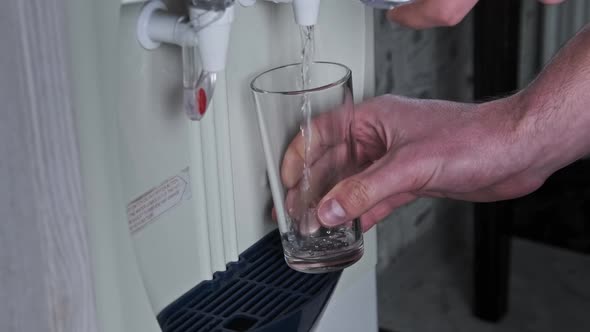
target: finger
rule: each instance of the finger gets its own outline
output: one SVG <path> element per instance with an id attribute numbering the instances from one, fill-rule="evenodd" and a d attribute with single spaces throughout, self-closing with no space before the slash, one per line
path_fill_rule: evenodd
<path id="1" fill-rule="evenodd" d="M 331 112 L 323 113 L 313 119 L 309 131 L 310 135 L 306 138 L 299 132 L 289 145 L 283 158 L 281 170 L 282 179 L 285 186 L 290 187 L 294 186 L 298 181 L 303 169 L 304 161 L 311 165 L 329 149 L 333 146 L 350 140 L 349 124 L 352 122 L 352 111 L 337 110 Z"/>
<path id="2" fill-rule="evenodd" d="M 334 146 L 345 142 L 349 142 L 351 138 L 351 122 L 353 121 L 350 117 L 353 112 L 340 109 L 331 112 L 323 113 L 312 120 L 311 129 L 311 140 L 306 162 L 311 166 L 330 149 Z M 281 175 L 283 183 L 287 188 L 291 188 L 297 184 L 301 177 L 304 166 L 305 154 L 305 138 L 299 133 L 290 144 L 287 149 L 283 158 L 281 169 Z M 385 98 L 374 98 L 355 106 L 355 116 L 354 123 L 357 129 L 367 129 L 362 131 L 376 136 L 381 131 L 366 127 L 371 127 L 380 122 L 376 119 L 377 110 L 387 107 L 388 103 L 383 100 Z M 358 156 L 365 159 L 367 151 L 364 151 L 362 146 L 356 145 Z M 378 141 L 382 139 L 381 137 L 365 137 L 364 141 Z M 350 103 L 346 103 L 343 107 L 353 107 Z"/>
<path id="3" fill-rule="evenodd" d="M 306 218 L 306 214 L 309 210 L 313 210 L 314 218 L 316 208 L 322 196 L 326 194 L 337 182 L 357 172 L 360 168 L 356 166 L 356 161 L 350 158 L 350 150 L 347 144 L 340 144 L 328 150 L 310 169 L 309 176 L 305 181 L 300 180 L 299 183 L 288 190 L 285 199 L 285 209 L 289 217 L 297 222 Z M 319 228 L 317 222 L 311 227 L 305 227 L 309 229 Z"/>
<path id="4" fill-rule="evenodd" d="M 358 172 L 362 167 L 357 166 L 359 161 L 351 157 L 352 152 L 348 143 L 342 143 L 328 150 L 310 169 L 310 175 L 306 182 L 300 180 L 297 185 L 288 190 L 285 201 L 286 212 L 293 221 L 299 234 L 307 235 L 317 231 L 321 226 L 317 216 L 317 207 L 321 197 L 327 193 L 339 181 L 352 175 Z M 364 164 L 364 158 L 360 163 Z"/>
<path id="5" fill-rule="evenodd" d="M 423 29 L 441 26 L 453 26 L 459 23 L 469 12 L 477 2 L 477 0 L 457 0 L 453 1 L 443 0 L 422 0 L 395 8 L 386 13 L 389 19 L 407 27 L 418 29 Z"/>
<path id="6" fill-rule="evenodd" d="M 320 198 L 324 195 L 339 181 L 347 177 L 352 175 L 365 168 L 373 161 L 370 154 L 366 152 L 362 146 L 358 146 L 353 150 L 348 143 L 342 143 L 325 151 L 322 155 L 310 168 L 307 180 L 310 182 L 305 184 L 310 187 L 307 191 L 313 194 L 313 199 L 317 204 Z M 301 171 L 292 175 L 295 185 L 291 185 L 290 189 L 298 189 L 302 184 L 301 180 L 305 172 Z"/>
<path id="7" fill-rule="evenodd" d="M 420 181 L 421 177 L 413 171 L 417 167 L 395 163 L 392 160 L 384 158 L 372 165 L 364 171 L 356 175 L 350 177 L 340 182 L 321 200 L 318 211 L 320 222 L 327 227 L 333 227 L 350 221 L 362 215 L 387 197 L 403 193 L 413 192 L 413 188 L 418 188 L 422 185 Z"/>
<path id="8" fill-rule="evenodd" d="M 380 202 L 372 208 L 367 212 L 361 216 L 361 224 L 364 232 L 368 231 L 368 230 L 388 216 L 396 209 L 415 200 L 417 197 L 412 194 L 407 193 L 405 194 L 400 194 L 389 197 L 384 200 Z"/>
<path id="9" fill-rule="evenodd" d="M 299 175 L 297 184 L 290 188 L 287 197 L 287 202 L 293 203 L 295 199 L 288 196 L 305 196 L 302 200 L 313 203 L 314 207 L 319 202 L 320 198 L 324 195 L 340 180 L 347 176 L 351 176 L 356 168 L 351 165 L 355 161 L 350 158 L 347 146 L 349 144 L 341 144 L 326 151 L 310 168 L 304 181 L 302 171 Z"/>

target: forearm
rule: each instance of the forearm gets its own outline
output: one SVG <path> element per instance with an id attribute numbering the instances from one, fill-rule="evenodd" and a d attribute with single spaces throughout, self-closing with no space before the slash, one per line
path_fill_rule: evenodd
<path id="1" fill-rule="evenodd" d="M 515 97 L 519 99 L 524 112 L 519 125 L 520 135 L 527 146 L 533 153 L 534 162 L 531 167 L 542 176 L 547 176 L 559 169 L 585 156 L 590 154 L 590 23 L 564 47 L 532 84 Z"/>

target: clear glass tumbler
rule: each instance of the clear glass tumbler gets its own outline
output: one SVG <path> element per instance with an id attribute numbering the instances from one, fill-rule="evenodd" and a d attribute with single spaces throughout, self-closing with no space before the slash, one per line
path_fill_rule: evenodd
<path id="1" fill-rule="evenodd" d="M 351 127 L 354 117 L 351 71 L 344 65 L 326 62 L 314 62 L 309 67 L 306 88 L 302 89 L 302 64 L 293 64 L 271 69 L 257 76 L 251 84 L 266 161 L 269 180 L 286 261 L 292 269 L 308 273 L 321 273 L 339 270 L 351 265 L 363 256 L 363 240 L 360 222 L 357 218 L 335 228 L 325 228 L 318 222 L 317 205 L 322 197 L 340 181 L 358 171 L 355 143 Z M 285 152 L 290 144 L 298 147 L 289 155 L 292 163 L 298 166 L 289 168 L 291 173 L 291 183 L 286 185 L 281 176 Z"/>

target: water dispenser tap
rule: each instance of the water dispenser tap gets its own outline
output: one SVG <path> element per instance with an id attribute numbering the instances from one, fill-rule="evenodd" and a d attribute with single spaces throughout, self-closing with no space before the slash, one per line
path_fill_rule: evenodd
<path id="1" fill-rule="evenodd" d="M 225 69 L 226 58 L 231 27 L 234 16 L 234 6 L 235 0 L 187 0 L 188 16 L 178 16 L 169 13 L 165 4 L 159 0 L 147 2 L 140 15 L 138 23 L 138 40 L 145 49 L 156 49 L 162 42 L 179 45 L 182 49 L 183 79 L 183 107 L 188 117 L 192 120 L 200 120 L 205 113 L 211 101 L 215 88 L 217 74 Z"/>
<path id="2" fill-rule="evenodd" d="M 293 0 L 293 7 L 295 19 L 296 23 L 302 26 L 312 26 L 317 24 L 319 12 L 320 0 Z"/>
<path id="3" fill-rule="evenodd" d="M 320 0 L 266 0 L 276 3 L 291 3 L 293 7 L 293 10 L 296 23 L 302 26 L 311 26 L 316 24 L 318 19 Z M 256 0 L 237 0 L 244 6 L 250 6 L 256 3 Z"/>
<path id="4" fill-rule="evenodd" d="M 213 96 L 218 73 L 225 69 L 231 26 L 234 16 L 234 0 L 188 0 L 188 5 L 190 24 L 195 32 L 198 41 L 198 45 L 189 41 L 183 42 L 183 84 L 184 88 L 183 99 L 183 106 L 186 114 L 193 120 L 200 120 L 205 113 Z M 196 73 L 197 55 L 200 55 L 202 66 L 200 73 Z"/>

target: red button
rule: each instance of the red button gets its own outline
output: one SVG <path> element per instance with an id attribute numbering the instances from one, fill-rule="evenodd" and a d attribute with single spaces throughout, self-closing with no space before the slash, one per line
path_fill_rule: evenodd
<path id="1" fill-rule="evenodd" d="M 199 114 L 204 115 L 206 111 L 207 107 L 207 96 L 205 91 L 202 88 L 198 90 L 197 102 Z"/>

